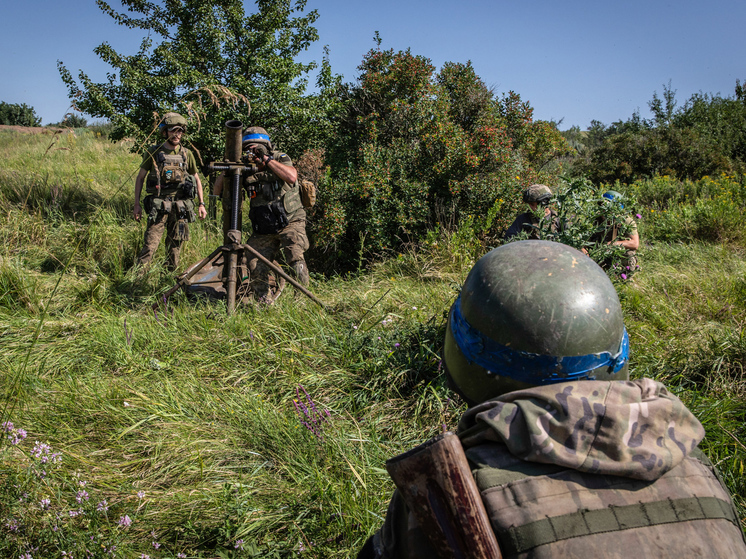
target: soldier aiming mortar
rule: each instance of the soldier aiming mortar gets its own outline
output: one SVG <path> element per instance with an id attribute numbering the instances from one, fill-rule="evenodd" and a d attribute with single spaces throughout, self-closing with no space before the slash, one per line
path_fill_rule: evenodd
<path id="1" fill-rule="evenodd" d="M 238 120 L 226 121 L 226 144 L 224 161 L 209 164 L 209 172 L 224 172 L 215 183 L 215 194 L 222 194 L 224 214 L 223 218 L 224 244 L 204 259 L 187 270 L 176 285 L 164 295 L 164 301 L 181 286 L 191 292 L 202 292 L 218 298 L 226 297 L 229 313 L 233 312 L 236 302 L 250 296 L 262 302 L 273 303 L 282 292 L 286 281 L 320 305 L 325 306 L 305 288 L 309 280 L 308 270 L 302 253 L 309 247 L 305 231 L 305 213 L 295 170 L 290 159 L 286 154 L 274 150 L 265 129 L 254 127 L 242 135 L 243 124 Z M 242 244 L 241 209 L 244 187 L 251 198 L 251 217 L 253 234 L 246 244 Z M 290 277 L 274 260 L 281 252 L 296 278 Z"/>

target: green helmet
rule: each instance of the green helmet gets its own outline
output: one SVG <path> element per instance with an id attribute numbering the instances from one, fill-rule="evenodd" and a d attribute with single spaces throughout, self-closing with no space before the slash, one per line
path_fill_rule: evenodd
<path id="1" fill-rule="evenodd" d="M 544 205 L 548 203 L 551 198 L 552 194 L 551 190 L 546 185 L 540 184 L 533 184 L 526 189 L 523 193 L 523 201 L 527 203 L 536 203 Z"/>
<path id="2" fill-rule="evenodd" d="M 570 246 L 547 241 L 529 240 L 506 244 L 489 252 L 478 261 L 467 277 L 460 295 L 451 308 L 445 339 L 444 362 L 451 386 L 472 405 L 511 391 L 545 384 L 587 379 L 608 380 L 628 380 L 629 342 L 617 293 L 604 271 L 588 257 Z"/>
<path id="3" fill-rule="evenodd" d="M 159 125 L 159 130 L 164 134 L 173 127 L 180 126 L 185 132 L 187 127 L 187 121 L 184 117 L 177 113 L 173 112 L 169 112 L 164 115 L 160 124 Z"/>
<path id="4" fill-rule="evenodd" d="M 268 147 L 268 149 L 272 150 L 272 144 L 269 136 L 266 130 L 260 127 L 249 127 L 244 132 L 242 139 L 242 144 L 244 149 L 251 144 L 262 144 Z"/>

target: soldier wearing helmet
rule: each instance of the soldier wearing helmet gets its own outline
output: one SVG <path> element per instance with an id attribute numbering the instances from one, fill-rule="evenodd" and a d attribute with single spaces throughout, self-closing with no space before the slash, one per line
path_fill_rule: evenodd
<path id="1" fill-rule="evenodd" d="M 514 221 L 505 233 L 503 239 L 507 242 L 524 232 L 528 233 L 529 238 L 534 239 L 538 239 L 538 231 L 542 224 L 549 223 L 550 230 L 555 231 L 558 229 L 556 220 L 557 214 L 548 205 L 552 196 L 552 192 L 546 185 L 540 184 L 535 184 L 528 187 L 523 193 L 523 201 L 528 204 L 530 211 L 518 215 Z M 541 207 L 543 211 L 543 216 L 537 216 L 537 211 Z"/>
<path id="2" fill-rule="evenodd" d="M 258 173 L 243 175 L 242 183 L 250 198 L 250 209 L 249 214 L 253 232 L 247 243 L 272 262 L 281 255 L 298 280 L 304 285 L 309 284 L 309 274 L 303 253 L 310 247 L 306 232 L 306 215 L 300 195 L 297 172 L 289 155 L 275 149 L 266 130 L 260 127 L 250 127 L 244 133 L 242 142 L 244 151 L 258 168 Z M 247 261 L 254 297 L 259 300 L 269 296 L 269 268 L 253 255 L 247 253 Z M 223 189 L 223 175 L 216 180 L 214 194 L 222 195 L 223 205 L 223 227 L 226 245 L 233 241 L 228 238 L 232 200 L 228 189 Z M 239 224 L 243 218 L 239 207 Z"/>
<path id="3" fill-rule="evenodd" d="M 445 370 L 450 384 L 471 405 L 458 424 L 460 446 L 475 483 L 477 506 L 446 493 L 430 492 L 419 501 L 436 510 L 435 523 L 447 527 L 441 532 L 418 522 L 419 510 L 409 505 L 408 487 L 426 488 L 410 470 L 407 482 L 394 493 L 383 527 L 366 542 L 357 559 L 382 558 L 414 559 L 451 556 L 434 544 L 438 533 L 456 534 L 449 542 L 458 542 L 458 525 L 444 504 L 451 496 L 459 506 L 476 508 L 505 558 L 596 557 L 622 557 L 631 546 L 640 557 L 746 557 L 739 519 L 730 496 L 714 472 L 713 466 L 697 448 L 705 433 L 700 423 L 675 395 L 653 379 L 628 380 L 629 341 L 616 291 L 603 270 L 581 252 L 560 243 L 530 240 L 505 244 L 482 257 L 470 272 L 449 314 L 444 351 Z M 429 467 L 441 479 L 456 479 L 445 470 L 450 462 L 444 460 Z M 414 454 L 412 450 L 397 458 L 398 465 Z"/>
<path id="4" fill-rule="evenodd" d="M 177 113 L 171 112 L 165 114 L 158 128 L 165 140 L 161 144 L 152 146 L 145 152 L 135 183 L 135 194 L 134 217 L 139 222 L 144 212 L 140 202 L 143 186 L 147 177 L 146 190 L 147 195 L 143 201 L 147 222 L 143 246 L 137 260 L 140 265 L 149 265 L 159 245 L 164 232 L 166 233 L 167 268 L 173 271 L 178 267 L 181 245 L 189 236 L 188 223 L 195 221 L 194 200 L 195 193 L 198 198 L 198 214 L 200 219 L 205 219 L 206 215 L 201 181 L 197 173 L 198 169 L 194 155 L 181 144 L 187 125 L 186 119 Z"/>
<path id="5" fill-rule="evenodd" d="M 607 214 L 614 214 L 619 212 L 614 210 L 624 210 L 624 198 L 622 194 L 616 191 L 611 190 L 604 193 L 599 203 L 605 210 L 612 209 L 612 212 L 604 211 L 595 219 L 596 232 L 589 238 L 590 242 L 610 246 L 620 246 L 626 251 L 621 263 L 621 273 L 625 279 L 632 275 L 638 268 L 636 252 L 639 248 L 640 240 L 637 225 L 633 218 L 627 215 L 618 217 L 614 216 L 609 218 Z M 604 269 L 608 269 L 614 262 L 611 257 L 599 262 Z M 614 209 L 609 206 L 616 206 Z"/>

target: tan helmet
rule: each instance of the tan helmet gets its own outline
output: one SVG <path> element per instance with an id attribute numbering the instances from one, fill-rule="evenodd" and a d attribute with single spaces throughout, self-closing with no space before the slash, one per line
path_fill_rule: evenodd
<path id="1" fill-rule="evenodd" d="M 523 193 L 523 201 L 527 203 L 537 203 L 545 206 L 549 201 L 551 199 L 552 193 L 548 186 L 541 184 L 532 184 Z"/>
<path id="2" fill-rule="evenodd" d="M 261 144 L 266 145 L 272 151 L 272 144 L 269 136 L 266 130 L 261 127 L 249 127 L 244 132 L 242 140 L 242 145 L 244 149 L 251 144 Z"/>
<path id="3" fill-rule="evenodd" d="M 162 134 L 166 135 L 167 131 L 174 127 L 180 126 L 186 133 L 187 125 L 187 121 L 184 117 L 177 113 L 173 112 L 169 112 L 164 115 L 160 124 L 159 125 L 159 129 Z"/>

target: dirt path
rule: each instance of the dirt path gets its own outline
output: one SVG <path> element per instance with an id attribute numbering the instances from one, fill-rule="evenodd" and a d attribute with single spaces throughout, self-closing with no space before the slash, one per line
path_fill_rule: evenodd
<path id="1" fill-rule="evenodd" d="M 54 134 L 60 132 L 66 131 L 66 128 L 50 127 L 30 127 L 11 125 L 0 125 L 0 130 L 9 130 L 23 133 L 34 134 Z"/>

